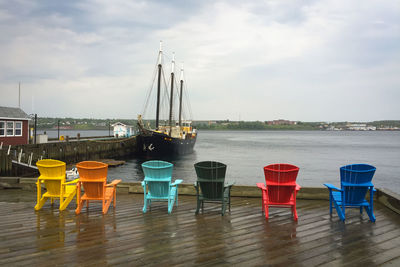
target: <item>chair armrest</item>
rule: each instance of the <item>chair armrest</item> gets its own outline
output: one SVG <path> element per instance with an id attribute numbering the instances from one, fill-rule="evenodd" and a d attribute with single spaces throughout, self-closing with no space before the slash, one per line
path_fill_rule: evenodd
<path id="1" fill-rule="evenodd" d="M 224 186 L 224 188 L 232 187 L 235 183 L 236 182 L 227 182 Z"/>
<path id="2" fill-rule="evenodd" d="M 113 180 L 110 184 L 106 184 L 107 188 L 109 186 L 115 186 L 122 181 L 120 180 L 122 179 L 116 179 L 118 180 Z"/>
<path id="3" fill-rule="evenodd" d="M 145 187 L 146 184 L 145 181 L 142 181 L 141 183 L 142 187 Z"/>
<path id="4" fill-rule="evenodd" d="M 64 183 L 63 182 L 64 185 L 75 184 L 80 180 L 78 179 L 80 178 L 76 179 L 72 181 Z"/>
<path id="5" fill-rule="evenodd" d="M 47 178 L 43 178 L 39 177 L 38 176 L 37 183 L 44 183 L 45 180 L 49 180 Z"/>
<path id="6" fill-rule="evenodd" d="M 184 181 L 180 179 L 178 179 L 174 181 L 175 182 L 171 184 L 171 186 L 175 186 L 178 185 Z"/>
<path id="7" fill-rule="evenodd" d="M 300 185 L 296 183 L 296 187 L 295 190 L 298 191 L 302 188 L 301 187 Z"/>
<path id="8" fill-rule="evenodd" d="M 336 187 L 331 184 L 323 184 L 327 187 L 328 187 L 329 190 L 331 190 L 334 189 L 332 190 L 342 191 L 342 190 Z"/>
<path id="9" fill-rule="evenodd" d="M 264 183 L 256 183 L 256 186 L 262 190 L 267 190 L 267 189 Z"/>

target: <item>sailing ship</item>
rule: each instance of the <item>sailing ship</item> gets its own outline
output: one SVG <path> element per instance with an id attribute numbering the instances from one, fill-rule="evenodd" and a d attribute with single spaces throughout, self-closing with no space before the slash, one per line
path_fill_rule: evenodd
<path id="1" fill-rule="evenodd" d="M 188 154 L 193 152 L 197 136 L 196 130 L 192 126 L 192 121 L 183 119 L 184 107 L 183 99 L 185 83 L 184 78 L 183 67 L 182 65 L 178 92 L 174 92 L 174 85 L 176 84 L 174 71 L 175 67 L 175 57 L 173 54 L 170 81 L 169 93 L 165 80 L 163 62 L 162 42 L 160 42 L 160 49 L 159 49 L 156 72 L 157 80 L 155 120 L 155 125 L 153 129 L 148 122 L 145 127 L 142 115 L 138 115 L 138 121 L 139 133 L 137 138 L 138 152 L 147 158 L 173 157 Z M 165 98 L 167 99 L 169 114 L 168 118 L 162 122 L 161 117 L 162 109 L 161 105 L 166 102 Z M 155 80 L 154 78 L 148 95 L 143 113 L 145 113 L 151 98 Z M 175 102 L 175 95 L 177 95 L 179 100 L 179 106 L 178 119 L 174 118 Z M 162 94 L 163 80 L 166 93 Z M 162 95 L 165 95 L 164 99 L 162 99 Z"/>

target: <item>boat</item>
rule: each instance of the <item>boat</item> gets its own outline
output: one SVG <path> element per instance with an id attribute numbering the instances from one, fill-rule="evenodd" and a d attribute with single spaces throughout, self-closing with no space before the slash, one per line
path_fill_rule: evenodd
<path id="1" fill-rule="evenodd" d="M 174 91 L 175 79 L 175 55 L 173 54 L 171 67 L 170 84 L 169 89 L 165 80 L 163 61 L 162 41 L 160 44 L 156 69 L 154 73 L 153 81 L 147 97 L 143 113 L 146 113 L 152 94 L 155 80 L 157 80 L 156 100 L 155 120 L 149 122 L 145 125 L 143 115 L 138 115 L 138 124 L 139 132 L 137 138 L 137 151 L 146 158 L 163 158 L 174 157 L 189 154 L 193 152 L 197 137 L 196 129 L 193 128 L 191 119 L 183 119 L 184 110 L 184 106 L 188 106 L 188 104 L 184 105 L 184 94 L 185 82 L 183 68 L 182 64 L 179 82 L 179 90 Z M 166 108 L 162 108 L 162 103 L 168 103 Z M 178 108 L 178 117 L 174 118 L 175 113 Z M 178 97 L 179 105 L 174 105 Z M 163 92 L 163 85 L 166 92 Z M 151 128 L 151 123 L 155 124 Z M 164 121 L 162 117 L 162 114 L 164 115 Z M 165 116 L 168 113 L 168 117 Z"/>

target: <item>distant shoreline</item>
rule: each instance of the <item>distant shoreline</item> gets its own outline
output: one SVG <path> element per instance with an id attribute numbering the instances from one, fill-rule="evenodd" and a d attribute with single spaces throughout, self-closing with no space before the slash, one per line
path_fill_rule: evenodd
<path id="1" fill-rule="evenodd" d="M 380 131 L 400 131 L 400 129 L 387 129 L 367 130 L 350 130 L 346 129 L 340 130 L 315 129 L 283 129 L 279 128 L 275 129 L 244 129 L 246 128 L 240 129 L 229 129 L 223 128 L 219 129 L 215 129 L 197 128 L 197 130 L 202 131 L 217 131 L 215 132 L 222 131 L 323 131 L 336 132 L 334 131 L 343 132 L 353 132 L 357 131 L 359 132 Z M 91 129 L 73 129 L 75 128 L 64 129 L 60 128 L 60 132 L 79 131 L 109 131 L 109 129 L 101 129 L 97 128 Z M 57 132 L 58 130 L 59 129 L 50 128 L 52 129 L 46 128 L 38 128 L 38 131 L 46 131 Z M 111 135 L 113 133 L 112 129 L 111 131 Z"/>
<path id="2" fill-rule="evenodd" d="M 367 122 L 311 122 L 293 121 L 280 119 L 269 121 L 235 121 L 225 120 L 193 121 L 193 125 L 196 129 L 201 130 L 247 130 L 280 131 L 343 131 L 347 130 L 354 131 L 396 131 L 400 130 L 400 120 L 386 120 Z M 85 119 L 63 118 L 48 118 L 38 117 L 37 129 L 44 130 L 56 130 L 60 126 L 60 130 L 67 131 L 71 130 L 75 131 L 96 130 L 102 131 L 113 130 L 112 124 L 119 122 L 132 126 L 136 129 L 137 120 L 111 119 Z M 149 120 L 150 127 L 154 127 L 155 121 Z"/>

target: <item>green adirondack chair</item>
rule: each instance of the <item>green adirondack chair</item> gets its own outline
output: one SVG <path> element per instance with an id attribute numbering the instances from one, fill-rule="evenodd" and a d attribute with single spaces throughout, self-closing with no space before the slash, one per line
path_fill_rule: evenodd
<path id="1" fill-rule="evenodd" d="M 221 213 L 224 216 L 227 205 L 231 211 L 230 190 L 234 183 L 225 184 L 226 165 L 222 163 L 213 161 L 205 161 L 194 164 L 197 176 L 197 180 L 194 186 L 195 186 L 197 195 L 197 205 L 196 214 L 198 214 L 201 206 L 202 212 L 204 212 L 204 202 L 214 202 L 222 204 Z"/>

